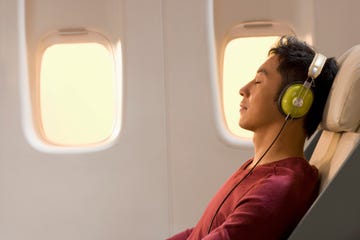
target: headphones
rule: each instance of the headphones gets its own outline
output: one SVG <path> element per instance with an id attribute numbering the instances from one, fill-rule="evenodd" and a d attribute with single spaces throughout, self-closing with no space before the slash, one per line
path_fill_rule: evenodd
<path id="1" fill-rule="evenodd" d="M 327 59 L 325 56 L 319 53 L 316 53 L 308 70 L 308 76 L 304 83 L 298 82 L 292 83 L 286 86 L 282 91 L 279 97 L 278 102 L 278 106 L 281 112 L 288 118 L 294 119 L 303 117 L 307 114 L 312 104 L 314 96 L 311 88 L 314 84 L 314 80 L 319 76 L 325 63 Z"/>

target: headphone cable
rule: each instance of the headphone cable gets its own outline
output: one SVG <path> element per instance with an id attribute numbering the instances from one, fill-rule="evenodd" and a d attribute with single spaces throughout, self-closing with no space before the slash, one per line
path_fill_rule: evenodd
<path id="1" fill-rule="evenodd" d="M 255 164 L 243 178 L 235 184 L 233 188 L 229 191 L 220 204 L 216 210 L 213 216 L 209 226 L 207 234 L 209 234 L 211 231 L 212 226 L 216 216 L 225 202 L 229 197 L 234 190 L 253 172 L 256 167 L 260 162 L 263 158 L 268 152 L 274 144 L 284 129 L 288 121 L 290 117 L 290 114 L 288 114 L 285 119 L 285 120 L 276 136 L 272 142 L 266 150 Z"/>

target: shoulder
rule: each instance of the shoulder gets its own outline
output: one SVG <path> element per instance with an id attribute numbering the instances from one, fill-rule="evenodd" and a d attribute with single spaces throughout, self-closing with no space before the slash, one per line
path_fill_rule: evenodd
<path id="1" fill-rule="evenodd" d="M 308 184 L 312 182 L 317 182 L 319 177 L 318 169 L 314 166 L 310 165 L 308 161 L 302 158 L 287 158 L 282 160 L 274 162 L 268 167 L 271 167 L 273 170 L 272 178 L 277 179 L 275 178 L 286 179 L 293 182 L 301 181 L 304 184 Z"/>
<path id="2" fill-rule="evenodd" d="M 289 158 L 261 166 L 258 169 L 254 171 L 254 175 L 258 175 L 259 179 L 253 187 L 252 192 L 262 193 L 272 198 L 277 197 L 283 197 L 296 199 L 302 194 L 310 194 L 317 188 L 319 177 L 318 170 L 309 164 L 305 159 L 299 158 Z"/>

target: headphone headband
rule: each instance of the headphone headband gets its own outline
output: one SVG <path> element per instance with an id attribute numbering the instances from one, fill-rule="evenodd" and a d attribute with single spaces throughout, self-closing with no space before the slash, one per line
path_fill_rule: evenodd
<path id="1" fill-rule="evenodd" d="M 321 73 L 323 66 L 324 66 L 327 59 L 326 56 L 323 55 L 319 53 L 316 53 L 311 64 L 310 65 L 308 72 L 308 77 L 312 78 L 313 79 L 317 78 L 320 73 Z"/>

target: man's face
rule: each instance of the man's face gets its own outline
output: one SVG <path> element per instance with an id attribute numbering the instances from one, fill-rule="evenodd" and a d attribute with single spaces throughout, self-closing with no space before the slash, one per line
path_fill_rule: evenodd
<path id="1" fill-rule="evenodd" d="M 284 116 L 279 111 L 277 105 L 277 98 L 282 79 L 280 74 L 277 70 L 279 63 L 278 55 L 271 55 L 259 68 L 254 79 L 240 89 L 240 94 L 243 98 L 240 105 L 240 115 L 239 126 L 245 129 L 250 130 L 255 132 L 262 129 L 266 129 L 279 123 L 279 121 L 283 122 Z"/>

